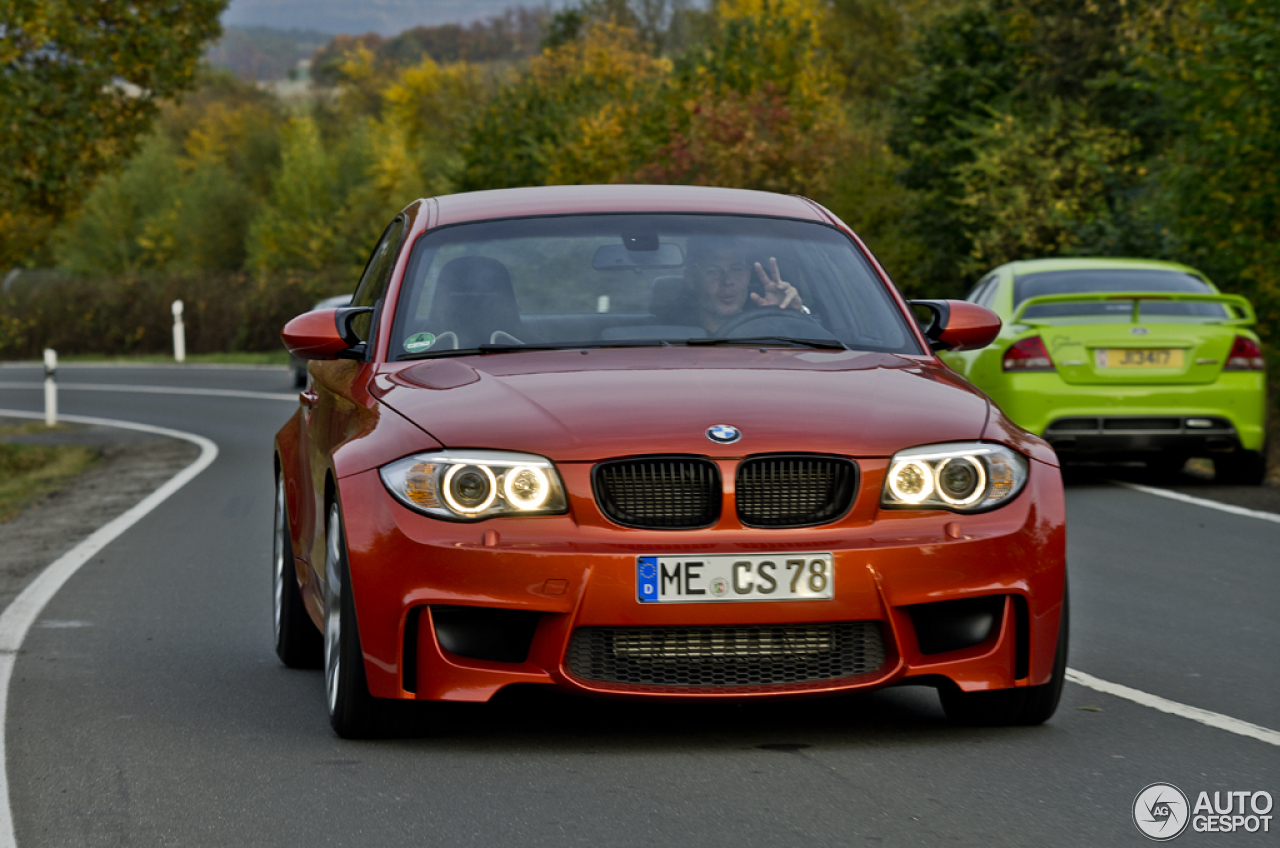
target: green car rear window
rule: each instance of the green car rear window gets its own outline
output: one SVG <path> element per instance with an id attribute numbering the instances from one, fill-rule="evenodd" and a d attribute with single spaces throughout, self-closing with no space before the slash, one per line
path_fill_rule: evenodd
<path id="1" fill-rule="evenodd" d="M 1014 284 L 1015 308 L 1024 301 L 1039 296 L 1112 292 L 1186 293 L 1213 294 L 1213 290 L 1201 279 L 1181 271 L 1148 269 L 1089 269 L 1043 272 L 1016 277 Z M 1093 315 L 1130 315 L 1133 304 L 1121 301 L 1110 303 L 1063 303 L 1032 306 L 1024 315 L 1029 318 Z M 1214 303 L 1144 302 L 1141 307 L 1142 315 L 1187 316 L 1213 318 L 1227 318 L 1224 306 Z"/>

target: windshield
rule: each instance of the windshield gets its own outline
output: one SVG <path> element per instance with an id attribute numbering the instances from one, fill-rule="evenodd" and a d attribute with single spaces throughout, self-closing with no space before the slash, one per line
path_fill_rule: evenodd
<path id="1" fill-rule="evenodd" d="M 1017 277 L 1014 287 L 1015 308 L 1024 301 L 1036 297 L 1051 295 L 1122 292 L 1215 294 L 1212 288 L 1201 279 L 1181 271 L 1148 269 L 1092 269 L 1082 270 L 1043 272 Z M 1023 315 L 1027 318 L 1039 318 L 1069 316 L 1113 316 L 1120 321 L 1129 321 L 1132 315 L 1132 302 L 1115 301 L 1032 305 Z M 1220 304 L 1212 303 L 1144 301 L 1140 305 L 1140 316 L 1227 318 L 1225 308 Z"/>
<path id="2" fill-rule="evenodd" d="M 921 352 L 900 310 L 861 252 L 844 234 L 823 225 L 783 219 L 681 214 L 643 214 L 525 218 L 450 226 L 424 235 L 415 243 L 400 294 L 390 351 L 392 359 L 544 347 L 759 343 L 857 349 L 917 354 Z"/>

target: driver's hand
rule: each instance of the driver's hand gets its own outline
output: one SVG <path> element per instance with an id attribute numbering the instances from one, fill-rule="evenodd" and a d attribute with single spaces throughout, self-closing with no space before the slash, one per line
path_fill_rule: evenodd
<path id="1" fill-rule="evenodd" d="M 754 263 L 754 268 L 757 276 L 763 285 L 764 291 L 763 296 L 752 291 L 750 295 L 754 303 L 759 306 L 772 306 L 782 309 L 788 308 L 802 310 L 804 306 L 798 291 L 793 285 L 782 280 L 775 257 L 770 257 L 769 262 L 771 274 L 767 273 L 759 262 Z"/>

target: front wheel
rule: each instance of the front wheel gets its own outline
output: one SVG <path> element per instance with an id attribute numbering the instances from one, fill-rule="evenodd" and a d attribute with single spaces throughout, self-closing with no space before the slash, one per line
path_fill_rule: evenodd
<path id="1" fill-rule="evenodd" d="M 345 738 L 363 738 L 376 735 L 385 729 L 385 705 L 369 694 L 349 580 L 350 574 L 340 509 L 335 501 L 329 507 L 326 535 L 324 610 L 324 663 L 326 698 L 331 725 L 338 735 Z"/>
<path id="2" fill-rule="evenodd" d="M 938 689 L 943 709 L 949 719 L 957 724 L 991 726 L 1024 725 L 1038 725 L 1048 720 L 1056 712 L 1065 680 L 1069 634 L 1069 616 L 1068 597 L 1064 588 L 1060 626 L 1053 670 L 1049 681 L 1042 685 L 993 691 L 966 693 L 953 684 L 946 684 Z"/>

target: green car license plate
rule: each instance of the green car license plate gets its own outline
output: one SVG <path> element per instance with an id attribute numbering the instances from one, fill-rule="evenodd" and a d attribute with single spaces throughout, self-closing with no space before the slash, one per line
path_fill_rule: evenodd
<path id="1" fill-rule="evenodd" d="M 746 556 L 724 555 L 702 556 L 638 556 L 636 561 L 637 597 L 641 603 L 673 603 L 829 600 L 833 597 L 833 558 L 831 553 L 792 553 L 788 554 Z"/>
<path id="2" fill-rule="evenodd" d="M 1184 363 L 1184 350 L 1175 348 L 1151 349 L 1096 349 L 1095 354 L 1097 368 L 1181 368 Z"/>

